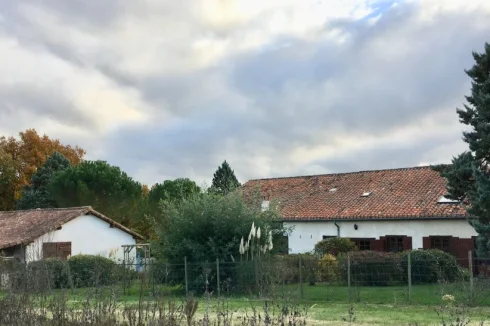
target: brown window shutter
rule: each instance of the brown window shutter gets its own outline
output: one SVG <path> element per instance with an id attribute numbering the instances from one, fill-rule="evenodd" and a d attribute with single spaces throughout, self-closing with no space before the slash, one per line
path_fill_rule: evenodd
<path id="1" fill-rule="evenodd" d="M 385 251 L 386 249 L 386 238 L 381 236 L 379 240 L 371 240 L 371 250 L 376 251 Z"/>
<path id="2" fill-rule="evenodd" d="M 55 258 L 57 255 L 57 247 L 56 243 L 43 243 L 42 248 L 42 258 L 44 259 L 51 258 Z"/>
<path id="3" fill-rule="evenodd" d="M 423 237 L 423 249 L 429 249 L 431 248 L 431 244 L 430 237 Z"/>
<path id="4" fill-rule="evenodd" d="M 381 246 L 380 247 L 380 251 L 387 251 L 387 241 L 386 237 L 380 237 Z"/>
<path id="5" fill-rule="evenodd" d="M 459 252 L 460 250 L 459 242 L 459 238 L 455 237 L 449 237 L 449 244 L 448 253 L 458 258 L 460 256 Z M 463 257 L 464 259 L 464 256 Z"/>
<path id="6" fill-rule="evenodd" d="M 68 259 L 68 256 L 71 256 L 71 242 L 59 242 L 61 243 L 57 243 L 57 257 L 64 260 Z"/>
<path id="7" fill-rule="evenodd" d="M 408 237 L 408 236 L 403 238 L 403 244 L 404 250 L 412 250 L 412 237 Z"/>

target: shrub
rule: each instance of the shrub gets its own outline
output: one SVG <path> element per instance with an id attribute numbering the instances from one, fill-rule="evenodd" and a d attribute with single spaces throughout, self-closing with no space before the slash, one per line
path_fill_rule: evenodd
<path id="1" fill-rule="evenodd" d="M 40 291 L 52 289 L 67 288 L 71 288 L 73 284 L 69 267 L 66 261 L 54 258 L 50 258 L 43 260 L 30 262 L 27 266 L 26 274 L 25 276 L 29 288 L 36 291 Z"/>
<path id="2" fill-rule="evenodd" d="M 294 254 L 290 254 L 286 255 L 278 255 L 273 258 L 272 263 L 274 267 L 275 271 L 272 275 L 274 279 L 274 283 L 281 284 L 287 284 L 294 283 L 298 282 L 299 278 L 299 274 L 298 270 L 299 266 L 299 261 L 298 257 Z"/>
<path id="3" fill-rule="evenodd" d="M 439 281 L 444 281 L 453 282 L 463 277 L 463 270 L 459 265 L 454 256 L 438 249 L 430 249 L 426 250 L 415 250 L 411 251 L 411 261 L 412 283 L 436 283 Z M 400 253 L 405 279 L 408 272 L 408 251 Z"/>
<path id="4" fill-rule="evenodd" d="M 115 283 L 117 276 L 117 265 L 110 259 L 101 256 L 87 255 L 76 255 L 71 257 L 68 261 L 72 276 L 74 287 L 88 287 L 105 285 L 109 285 Z"/>
<path id="5" fill-rule="evenodd" d="M 321 282 L 330 282 L 337 281 L 339 276 L 339 266 L 338 261 L 336 257 L 330 254 L 326 254 L 318 261 L 317 276 L 317 280 Z"/>
<path id="6" fill-rule="evenodd" d="M 351 262 L 351 278 L 352 282 L 358 285 L 375 286 L 385 286 L 400 282 L 403 278 L 403 269 L 401 265 L 401 259 L 399 255 L 389 252 L 365 251 L 357 251 L 349 253 Z M 348 262 L 347 258 L 347 254 L 343 254 L 339 257 L 342 276 L 347 280 L 347 266 Z"/>
<path id="7" fill-rule="evenodd" d="M 158 284 L 172 285 L 181 284 L 184 282 L 184 265 L 180 265 L 170 264 L 168 262 L 161 260 L 155 260 L 150 266 L 151 276 L 154 282 Z"/>
<path id="8" fill-rule="evenodd" d="M 320 257 L 322 257 L 326 254 L 330 254 L 336 256 L 342 253 L 346 253 L 352 251 L 356 251 L 357 249 L 356 244 L 351 240 L 347 238 L 334 237 L 330 238 L 321 241 L 316 244 L 314 248 L 314 252 Z"/>

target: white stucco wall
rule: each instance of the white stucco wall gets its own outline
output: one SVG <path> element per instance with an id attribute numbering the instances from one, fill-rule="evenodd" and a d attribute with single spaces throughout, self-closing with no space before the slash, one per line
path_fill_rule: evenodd
<path id="1" fill-rule="evenodd" d="M 111 228 L 109 223 L 92 215 L 83 215 L 72 220 L 64 224 L 60 230 L 53 231 L 39 238 L 26 247 L 26 262 L 42 259 L 42 242 L 71 242 L 72 256 L 78 254 L 99 255 L 113 259 L 117 262 L 122 262 L 123 258 L 123 252 L 122 245 L 136 244 L 136 240 L 129 234 L 116 227 Z M 134 248 L 131 254 L 133 260 L 136 256 Z"/>
<path id="2" fill-rule="evenodd" d="M 359 238 L 374 238 L 379 239 L 380 236 L 393 235 L 406 235 L 412 237 L 412 243 L 413 249 L 423 249 L 423 237 L 434 236 L 452 236 L 462 238 L 470 238 L 478 235 L 473 228 L 466 220 L 414 220 L 412 221 L 336 221 L 340 228 L 340 237 Z M 322 236 L 337 236 L 337 228 L 333 221 L 310 221 L 308 222 L 287 222 L 283 225 L 288 228 L 293 227 L 291 234 L 289 236 L 289 247 L 290 253 L 301 253 L 311 251 L 316 243 L 324 238 Z M 358 224 L 358 229 L 354 230 L 354 224 Z"/>

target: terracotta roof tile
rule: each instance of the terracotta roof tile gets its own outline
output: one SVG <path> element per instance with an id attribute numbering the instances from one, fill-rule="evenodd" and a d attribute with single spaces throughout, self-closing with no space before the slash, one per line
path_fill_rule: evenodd
<path id="1" fill-rule="evenodd" d="M 430 166 L 420 167 L 321 175 L 251 180 L 243 185 L 243 191 L 250 191 L 259 188 L 262 194 L 272 200 L 278 200 L 281 214 L 284 219 L 296 220 L 327 219 L 363 219 L 384 218 L 388 219 L 405 218 L 463 218 L 467 216 L 465 209 L 459 204 L 438 203 L 438 198 L 446 193 L 446 181 L 435 171 Z M 365 192 L 372 192 L 368 197 L 360 196 Z M 330 190 L 336 188 L 335 192 Z"/>
<path id="2" fill-rule="evenodd" d="M 80 216 L 91 214 L 107 222 L 139 239 L 143 239 L 142 236 L 94 210 L 89 206 L 83 207 L 68 208 L 52 209 L 41 209 L 10 211 L 0 211 L 0 249 L 22 244 L 26 244 L 47 233 Z"/>

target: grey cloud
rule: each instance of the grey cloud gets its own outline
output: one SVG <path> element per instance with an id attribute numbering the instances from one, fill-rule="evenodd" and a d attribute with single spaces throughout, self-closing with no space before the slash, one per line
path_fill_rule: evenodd
<path id="1" fill-rule="evenodd" d="M 10 121 L 20 114 L 27 112 L 43 118 L 49 118 L 53 120 L 69 126 L 90 128 L 94 126 L 95 122 L 93 117 L 88 116 L 78 109 L 73 104 L 65 95 L 60 93 L 58 90 L 46 87 L 29 85 L 16 84 L 11 86 L 4 86 L 0 87 L 0 97 L 2 100 L 0 106 L 0 113 L 1 121 Z M 35 123 L 28 128 L 35 127 Z"/>
<path id="2" fill-rule="evenodd" d="M 297 41 L 287 48 L 279 48 L 262 54 L 246 56 L 238 60 L 232 79 L 235 86 L 250 97 L 254 97 L 259 105 L 273 111 L 280 120 L 281 113 L 289 110 L 296 115 L 305 114 L 301 121 L 313 128 L 326 127 L 333 124 L 358 132 L 384 132 L 420 118 L 445 105 L 450 111 L 456 95 L 462 98 L 467 78 L 463 70 L 472 64 L 471 51 L 477 45 L 482 45 L 488 36 L 490 29 L 479 29 L 474 22 L 488 20 L 490 16 L 475 14 L 447 15 L 418 27 L 413 23 L 414 8 L 405 4 L 385 14 L 376 25 L 371 27 L 366 23 L 352 27 L 345 23 L 341 26 L 353 35 L 342 46 L 332 42 L 309 44 L 303 41 Z M 296 58 L 297 52 L 311 52 L 311 56 Z M 299 101 L 295 100 L 301 94 L 305 96 Z M 321 86 L 325 83 L 331 86 L 326 89 Z M 306 97 L 312 97 L 317 101 L 311 101 Z"/>
<path id="3" fill-rule="evenodd" d="M 490 18 L 482 13 L 438 16 L 434 22 L 412 27 L 417 8 L 405 4 L 388 12 L 373 26 L 357 22 L 350 25 L 344 21 L 342 27 L 352 35 L 345 43 L 340 45 L 333 41 L 314 43 L 288 38 L 277 39 L 269 45 L 267 51 L 247 53 L 239 57 L 231 57 L 221 65 L 206 71 L 176 76 L 157 76 L 140 84 L 143 93 L 152 103 L 166 103 L 185 123 L 180 126 L 122 130 L 108 142 L 115 151 L 109 151 L 108 156 L 115 159 L 122 145 L 138 144 L 138 156 L 153 162 L 164 175 L 176 175 L 185 168 L 196 168 L 209 178 L 215 165 L 225 158 L 243 157 L 246 163 L 236 162 L 235 168 L 243 179 L 262 175 L 263 171 L 249 171 L 252 164 L 248 158 L 261 154 L 269 158 L 269 163 L 273 170 L 288 173 L 282 168 L 291 158 L 294 147 L 334 144 L 337 138 L 343 135 L 386 135 L 398 128 L 416 123 L 421 119 L 432 115 L 444 108 L 449 116 L 456 120 L 455 107 L 464 100 L 463 96 L 468 90 L 468 80 L 463 70 L 472 65 L 471 50 L 483 45 L 490 29 L 477 28 L 477 23 Z M 391 148 L 375 148 L 341 158 L 311 163 L 326 171 L 334 171 L 417 165 L 423 156 L 446 143 L 445 139 L 436 137 L 429 129 L 426 136 L 433 141 L 412 145 L 399 144 Z M 213 97 L 210 90 L 202 92 L 206 85 L 215 82 L 213 76 L 219 75 L 229 77 L 223 81 L 229 90 L 225 97 Z M 309 170 L 308 166 L 289 169 L 291 174 Z M 453 142 L 460 142 L 460 131 L 455 129 Z M 244 108 L 245 112 L 233 109 L 234 105 Z"/>
<path id="4" fill-rule="evenodd" d="M 416 3 L 402 3 L 386 12 L 376 24 L 370 25 L 368 21 L 330 21 L 325 27 L 325 34 L 337 27 L 347 39 L 342 43 L 323 37 L 310 41 L 284 36 L 272 40 L 259 51 L 251 51 L 227 57 L 213 67 L 176 74 L 161 73 L 139 76 L 127 72 L 117 61 L 88 63 L 119 85 L 137 90 L 154 115 L 152 121 L 146 125 L 128 126 L 108 134 L 98 145 L 103 159 L 120 166 L 131 174 L 145 175 L 142 170 L 151 166 L 157 176 L 147 175 L 144 182 L 158 182 L 158 175 L 179 177 L 192 170 L 197 177 L 209 181 L 218 164 L 225 159 L 229 160 L 242 182 L 249 178 L 289 174 L 302 174 L 306 171 L 334 172 L 415 165 L 435 151 L 449 144 L 447 139 L 428 129 L 425 140 L 414 144 L 398 144 L 352 152 L 346 156 L 326 158 L 295 167 L 292 158 L 295 147 L 335 146 L 338 139 L 346 136 L 381 135 L 386 136 L 395 130 L 413 124 L 444 109 L 456 121 L 455 107 L 462 102 L 469 89 L 468 79 L 463 70 L 472 64 L 471 51 L 480 49 L 489 36 L 490 28 L 486 23 L 490 17 L 483 12 L 442 14 L 430 21 L 421 23 L 415 19 L 419 9 Z M 107 32 L 129 17 L 149 15 L 144 6 L 137 8 L 134 3 L 128 10 L 119 1 L 90 4 L 79 0 L 68 6 L 59 1 L 47 4 L 44 10 L 51 10 L 65 20 L 79 26 Z M 191 15 L 180 2 L 167 1 L 159 7 L 163 19 L 169 17 L 169 28 L 160 32 L 168 37 L 165 42 L 176 43 L 176 52 L 189 47 L 190 39 L 172 38 L 172 30 Z M 75 117 L 76 109 L 61 111 L 56 103 L 40 106 L 24 105 L 42 113 L 46 111 L 67 124 L 82 120 L 90 126 L 90 119 L 82 115 Z M 86 58 L 79 58 L 76 49 L 64 43 L 52 44 L 40 38 L 33 41 L 42 43 L 55 55 L 76 64 L 85 63 Z M 197 33 L 203 22 L 182 26 L 195 36 L 216 32 L 216 36 L 225 38 L 232 33 L 242 33 L 248 26 L 238 26 L 232 31 L 209 28 Z M 15 16 L 17 29 L 5 29 L 18 34 L 27 45 L 34 34 L 29 23 Z M 39 90 L 40 103 L 44 97 L 58 102 L 53 94 Z M 460 131 L 455 129 L 449 143 L 460 143 Z M 261 169 L 256 160 L 260 156 L 271 170 Z M 30 90 L 19 86 L 16 98 Z M 159 121 L 167 115 L 172 116 L 170 121 Z M 448 161 L 451 154 L 444 152 Z M 442 120 L 437 127 L 444 128 Z"/>
<path id="5" fill-rule="evenodd" d="M 351 172 L 363 170 L 387 169 L 417 166 L 420 164 L 425 164 L 448 163 L 453 152 L 445 152 L 446 158 L 436 157 L 430 154 L 436 152 L 440 153 L 439 149 L 443 148 L 462 149 L 462 142 L 456 133 L 448 137 L 445 135 L 431 135 L 415 142 L 405 143 L 392 143 L 386 144 L 377 148 L 365 148 L 351 152 L 343 156 L 328 157 L 321 160 L 317 160 L 309 164 L 311 168 L 307 166 L 301 169 L 308 170 L 327 171 L 332 173 Z"/>

